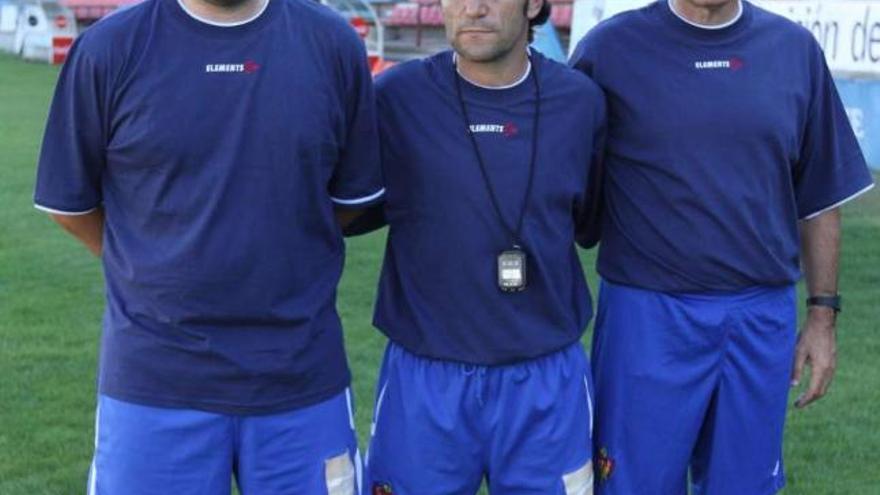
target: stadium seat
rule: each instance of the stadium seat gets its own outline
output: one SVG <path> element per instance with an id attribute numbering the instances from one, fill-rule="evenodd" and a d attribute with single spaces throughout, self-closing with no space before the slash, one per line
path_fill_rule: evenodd
<path id="1" fill-rule="evenodd" d="M 387 24 L 393 26 L 416 26 L 419 6 L 416 4 L 407 2 L 405 3 L 397 3 L 392 9 L 387 21 Z"/>
<path id="2" fill-rule="evenodd" d="M 437 0 L 418 0 L 415 2 L 404 2 L 394 5 L 387 19 L 387 24 L 393 26 L 409 27 L 428 26 L 443 26 L 442 8 Z"/>
<path id="3" fill-rule="evenodd" d="M 554 26 L 560 28 L 567 29 L 571 28 L 572 14 L 573 9 L 571 3 L 557 3 L 553 5 L 550 19 Z"/>
<path id="4" fill-rule="evenodd" d="M 91 22 L 101 18 L 117 9 L 121 7 L 139 2 L 141 0 L 61 0 L 61 3 L 72 10 L 77 21 L 82 22 Z"/>
<path id="5" fill-rule="evenodd" d="M 442 8 L 438 3 L 433 5 L 425 6 L 421 7 L 420 16 L 421 25 L 432 26 L 443 26 Z"/>

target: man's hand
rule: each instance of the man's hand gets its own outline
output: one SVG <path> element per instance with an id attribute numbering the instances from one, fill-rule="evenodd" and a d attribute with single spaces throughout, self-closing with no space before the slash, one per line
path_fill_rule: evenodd
<path id="1" fill-rule="evenodd" d="M 810 365 L 810 379 L 808 387 L 798 398 L 795 403 L 796 407 L 803 408 L 824 396 L 827 392 L 834 376 L 836 365 L 836 336 L 835 313 L 832 308 L 814 306 L 809 308 L 807 320 L 799 336 L 796 348 L 794 368 L 792 378 L 792 386 L 798 386 L 804 374 L 805 366 Z"/>

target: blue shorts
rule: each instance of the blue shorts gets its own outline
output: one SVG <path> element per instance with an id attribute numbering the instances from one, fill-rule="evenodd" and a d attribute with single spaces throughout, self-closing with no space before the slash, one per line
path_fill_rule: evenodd
<path id="1" fill-rule="evenodd" d="M 235 477 L 241 495 L 288 494 L 355 495 L 359 493 L 360 464 L 353 424 L 350 392 L 346 391 L 330 400 L 291 412 L 261 416 L 230 416 L 193 410 L 157 408 L 119 401 L 104 395 L 99 396 L 96 423 L 96 451 L 89 476 L 88 495 L 142 495 L 161 493 L 180 495 L 228 495 L 231 491 L 231 479 Z"/>
<path id="2" fill-rule="evenodd" d="M 603 282 L 600 292 L 592 358 L 597 404 L 595 452 L 597 494 L 610 495 L 686 495 L 689 467 L 694 495 L 768 495 L 779 491 L 785 483 L 782 461 L 783 432 L 796 337 L 796 291 L 794 286 L 752 289 L 725 295 L 673 295 L 637 289 Z"/>
<path id="3" fill-rule="evenodd" d="M 485 477 L 492 495 L 534 494 L 586 495 L 592 493 L 591 437 L 592 403 L 588 361 L 580 342 L 554 354 L 512 365 L 485 367 L 417 357 L 394 344 L 387 346 L 378 384 L 371 444 L 367 457 L 367 486 L 369 495 L 474 495 Z"/>

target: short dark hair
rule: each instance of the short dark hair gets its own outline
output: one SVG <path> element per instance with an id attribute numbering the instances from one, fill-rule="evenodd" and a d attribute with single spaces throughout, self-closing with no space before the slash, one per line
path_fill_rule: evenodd
<path id="1" fill-rule="evenodd" d="M 534 34 L 536 27 L 541 25 L 548 21 L 551 13 L 552 7 L 548 0 L 544 0 L 540 10 L 536 16 L 529 20 L 529 31 L 528 40 L 530 44 L 534 39 Z M 525 10 L 527 13 L 529 0 L 526 0 L 525 5 Z"/>

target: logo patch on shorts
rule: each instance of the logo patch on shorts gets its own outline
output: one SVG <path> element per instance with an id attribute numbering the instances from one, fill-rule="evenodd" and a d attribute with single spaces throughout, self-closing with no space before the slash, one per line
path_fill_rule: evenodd
<path id="1" fill-rule="evenodd" d="M 393 495 L 393 491 L 391 486 L 389 483 L 379 482 L 374 482 L 372 488 L 371 495 Z"/>
<path id="2" fill-rule="evenodd" d="M 598 477 L 600 482 L 605 482 L 612 476 L 615 465 L 615 460 L 608 455 L 607 448 L 604 447 L 600 449 L 596 463 Z"/>
<path id="3" fill-rule="evenodd" d="M 593 466 L 591 461 L 587 461 L 585 464 L 573 471 L 563 475 L 562 479 L 564 487 L 565 495 L 593 495 L 593 484 L 594 473 Z"/>
<path id="4" fill-rule="evenodd" d="M 325 460 L 325 481 L 328 495 L 350 495 L 356 493 L 356 475 L 354 466 L 351 458 L 347 451 L 335 457 Z"/>

